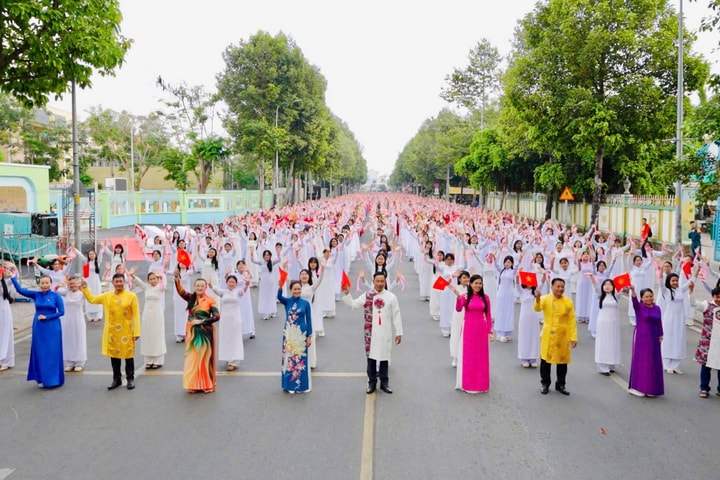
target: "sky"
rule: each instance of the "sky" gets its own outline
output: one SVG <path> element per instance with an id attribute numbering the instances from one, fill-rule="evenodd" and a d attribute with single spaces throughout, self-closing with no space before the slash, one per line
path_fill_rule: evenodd
<path id="1" fill-rule="evenodd" d="M 447 104 L 439 96 L 448 74 L 467 65 L 468 53 L 480 39 L 487 38 L 504 56 L 510 52 L 513 33 L 518 21 L 533 9 L 536 0 L 445 0 L 441 1 L 375 0 L 269 0 L 120 0 L 120 7 L 123 14 L 122 33 L 134 41 L 124 63 L 114 77 L 94 76 L 92 88 L 77 91 L 78 116 L 82 121 L 90 107 L 98 106 L 142 116 L 162 107 L 163 92 L 155 84 L 158 75 L 171 84 L 204 85 L 208 91 L 216 91 L 216 75 L 224 70 L 223 51 L 262 30 L 274 35 L 281 32 L 293 38 L 310 64 L 316 65 L 327 80 L 326 103 L 333 112 L 347 123 L 361 145 L 369 169 L 390 175 L 398 155 L 426 119 L 436 116 Z M 705 0 L 691 3 L 684 2 L 686 29 L 696 30 L 707 9 Z M 710 59 L 720 37 L 720 33 L 703 33 L 694 48 Z M 51 100 L 50 105 L 70 110 L 69 95 L 60 101 Z M 712 66 L 714 73 L 719 71 L 717 60 Z"/>

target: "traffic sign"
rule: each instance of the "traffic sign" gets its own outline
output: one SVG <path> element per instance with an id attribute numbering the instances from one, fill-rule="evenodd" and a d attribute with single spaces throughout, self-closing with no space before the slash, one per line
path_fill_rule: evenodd
<path id="1" fill-rule="evenodd" d="M 575 199 L 574 195 L 573 194 L 568 186 L 565 186 L 559 197 L 560 202 L 561 201 L 574 201 Z"/>

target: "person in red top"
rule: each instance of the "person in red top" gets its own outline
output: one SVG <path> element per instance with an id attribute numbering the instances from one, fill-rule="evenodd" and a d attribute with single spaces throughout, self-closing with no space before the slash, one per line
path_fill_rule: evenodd
<path id="1" fill-rule="evenodd" d="M 648 243 L 649 239 L 652 235 L 652 231 L 648 223 L 647 218 L 642 218 L 642 223 L 640 236 L 641 238 L 641 246 L 640 248 L 641 254 L 644 258 L 646 256 L 646 252 L 645 248 L 647 243 Z"/>

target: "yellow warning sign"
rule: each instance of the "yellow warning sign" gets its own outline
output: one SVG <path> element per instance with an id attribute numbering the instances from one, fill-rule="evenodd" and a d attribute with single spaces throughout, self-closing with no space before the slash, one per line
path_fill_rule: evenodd
<path id="1" fill-rule="evenodd" d="M 573 194 L 568 186 L 565 186 L 559 197 L 560 202 L 561 201 L 574 201 L 575 199 L 574 195 Z"/>

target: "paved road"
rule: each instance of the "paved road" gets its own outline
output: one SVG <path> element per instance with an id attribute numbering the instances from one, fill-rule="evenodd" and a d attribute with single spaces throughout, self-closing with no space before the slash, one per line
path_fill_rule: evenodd
<path id="1" fill-rule="evenodd" d="M 190 395 L 181 388 L 183 346 L 174 343 L 170 317 L 167 321 L 168 356 L 163 370 L 139 373 L 136 390 L 105 390 L 111 379 L 109 360 L 99 354 L 102 324 L 88 324 L 88 360 L 85 373 L 67 375 L 64 387 L 46 392 L 24 378 L 30 343 L 20 337 L 16 348 L 17 368 L 0 376 L 0 479 L 104 479 L 207 478 L 287 479 L 300 477 L 326 479 L 581 478 L 585 479 L 626 478 L 641 479 L 718 478 L 716 425 L 720 398 L 698 399 L 698 367 L 691 359 L 699 334 L 688 329 L 688 357 L 681 367 L 687 374 L 666 376 L 666 396 L 654 399 L 634 398 L 625 391 L 630 361 L 631 326 L 623 319 L 623 365 L 609 379 L 594 372 L 593 341 L 583 324 L 568 376 L 569 398 L 553 392 L 541 396 L 538 371 L 521 368 L 516 358 L 516 342 L 491 345 L 491 392 L 472 396 L 453 389 L 455 371 L 450 365 L 448 343 L 428 314 L 428 304 L 416 300 L 417 282 L 406 265 L 407 291 L 399 292 L 405 332 L 402 344 L 395 348 L 390 373 L 394 394 L 366 395 L 361 313 L 338 303 L 336 318 L 325 321 L 327 336 L 318 339 L 319 365 L 313 375 L 312 393 L 289 396 L 280 390 L 281 319 L 257 320 L 257 339 L 245 341 L 245 359 L 236 372 L 219 376 L 217 392 L 207 395 Z"/>

